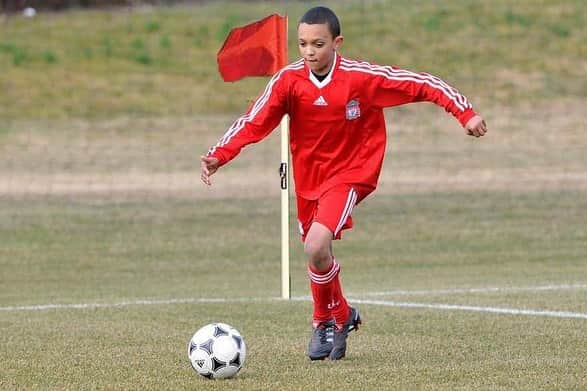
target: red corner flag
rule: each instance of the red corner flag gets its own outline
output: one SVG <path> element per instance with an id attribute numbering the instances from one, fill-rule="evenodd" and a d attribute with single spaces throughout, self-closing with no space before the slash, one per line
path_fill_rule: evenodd
<path id="1" fill-rule="evenodd" d="M 233 82 L 247 76 L 263 76 L 272 75 L 287 64 L 287 18 L 279 15 L 273 14 L 261 20 L 242 27 L 238 27 L 231 30 L 217 56 L 219 71 L 225 82 Z"/>

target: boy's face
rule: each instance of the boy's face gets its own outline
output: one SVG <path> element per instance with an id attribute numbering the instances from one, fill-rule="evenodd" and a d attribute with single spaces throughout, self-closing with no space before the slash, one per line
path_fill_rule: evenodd
<path id="1" fill-rule="evenodd" d="M 301 55 L 310 69 L 316 74 L 321 75 L 325 74 L 329 71 L 333 61 L 335 50 L 342 44 L 343 36 L 332 37 L 327 24 L 312 24 L 300 23 L 298 27 L 298 45 Z"/>

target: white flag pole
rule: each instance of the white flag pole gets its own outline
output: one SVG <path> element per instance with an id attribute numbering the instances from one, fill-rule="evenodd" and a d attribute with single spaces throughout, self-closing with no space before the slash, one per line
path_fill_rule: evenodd
<path id="1" fill-rule="evenodd" d="M 281 163 L 280 168 L 281 190 L 281 281 L 281 297 L 284 299 L 290 299 L 291 295 L 289 248 L 289 117 L 287 114 L 282 117 L 281 124 Z M 289 23 L 289 19 L 286 12 L 286 37 L 288 36 Z M 288 45 L 287 37 L 285 44 L 286 56 L 287 60 Z"/>
<path id="2" fill-rule="evenodd" d="M 281 163 L 280 168 L 281 190 L 281 281 L 281 291 L 283 299 L 290 299 L 291 294 L 290 279 L 289 252 L 289 180 L 288 176 L 289 168 L 289 118 L 287 114 L 281 119 Z"/>

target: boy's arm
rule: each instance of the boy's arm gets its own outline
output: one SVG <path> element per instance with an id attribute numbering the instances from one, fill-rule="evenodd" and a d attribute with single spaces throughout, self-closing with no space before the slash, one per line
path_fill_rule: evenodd
<path id="1" fill-rule="evenodd" d="M 287 100 L 282 76 L 283 72 L 279 72 L 270 80 L 263 93 L 249 108 L 245 114 L 236 120 L 216 145 L 209 150 L 206 156 L 201 156 L 201 179 L 206 185 L 211 185 L 210 176 L 216 172 L 219 168 L 237 156 L 244 146 L 258 142 L 268 135 L 276 127 L 286 111 L 286 104 Z"/>
<path id="2" fill-rule="evenodd" d="M 484 120 L 473 109 L 467 98 L 456 89 L 437 77 L 424 73 L 417 73 L 389 66 L 372 66 L 370 75 L 375 79 L 375 83 L 371 83 L 371 96 L 375 105 L 382 107 L 389 107 L 414 102 L 429 101 L 442 107 L 456 118 L 466 130 L 467 134 L 478 137 L 484 135 L 487 130 Z"/>

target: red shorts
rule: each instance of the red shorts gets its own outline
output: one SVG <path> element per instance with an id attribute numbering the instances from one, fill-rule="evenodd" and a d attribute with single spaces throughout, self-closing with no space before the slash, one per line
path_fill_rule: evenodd
<path id="1" fill-rule="evenodd" d="M 339 184 L 326 191 L 316 200 L 310 200 L 297 196 L 297 213 L 299 233 L 304 241 L 312 223 L 317 222 L 327 227 L 333 234 L 333 239 L 341 239 L 341 230 L 353 228 L 353 221 L 351 215 L 353 209 L 355 205 L 368 195 L 370 191 L 359 186 L 354 186 L 346 184 Z"/>

